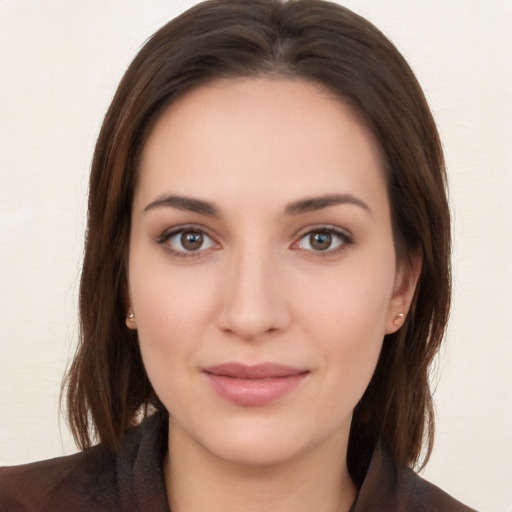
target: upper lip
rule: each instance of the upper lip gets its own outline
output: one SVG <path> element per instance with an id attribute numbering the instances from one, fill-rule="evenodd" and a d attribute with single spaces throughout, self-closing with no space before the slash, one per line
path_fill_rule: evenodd
<path id="1" fill-rule="evenodd" d="M 203 369 L 204 372 L 218 376 L 222 376 L 241 379 L 259 379 L 274 378 L 293 377 L 307 372 L 307 369 L 292 367 L 275 363 L 263 363 L 254 365 L 250 365 L 234 362 L 225 363 L 209 367 Z"/>

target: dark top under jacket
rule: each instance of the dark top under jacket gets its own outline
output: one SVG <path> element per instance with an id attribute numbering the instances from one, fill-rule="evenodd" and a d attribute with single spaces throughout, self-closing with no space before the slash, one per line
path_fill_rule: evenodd
<path id="1" fill-rule="evenodd" d="M 121 450 L 117 453 L 100 444 L 77 454 L 19 466 L 0 468 L 0 512 L 131 512 L 139 511 L 158 512 L 169 512 L 163 473 L 163 462 L 167 448 L 167 423 L 161 415 L 156 414 L 144 420 L 141 425 L 128 431 Z M 472 511 L 438 488 L 424 480 L 411 470 L 397 468 L 386 449 L 379 445 L 374 453 L 356 501 L 351 508 L 351 512 L 467 512 Z"/>

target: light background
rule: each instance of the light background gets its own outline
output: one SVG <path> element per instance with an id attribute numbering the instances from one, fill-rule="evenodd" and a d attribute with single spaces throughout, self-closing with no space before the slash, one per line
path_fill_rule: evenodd
<path id="1" fill-rule="evenodd" d="M 58 414 L 59 384 L 77 338 L 76 308 L 90 160 L 99 126 L 121 75 L 145 39 L 165 22 L 196 2 L 160 0 L 0 0 L 0 464 L 15 464 L 74 452 L 74 447 L 65 424 Z M 438 424 L 435 450 L 424 476 L 469 505 L 486 512 L 512 511 L 512 319 L 512 100 L 512 0 L 346 0 L 343 4 L 369 19 L 385 32 L 405 55 L 423 85 L 437 121 L 444 144 L 451 185 L 451 200 L 454 217 L 454 305 L 445 349 L 439 363 L 440 378 L 436 393 Z"/>

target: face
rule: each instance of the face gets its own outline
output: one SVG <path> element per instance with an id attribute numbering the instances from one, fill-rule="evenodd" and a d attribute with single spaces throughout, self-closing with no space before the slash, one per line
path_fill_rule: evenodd
<path id="1" fill-rule="evenodd" d="M 126 324 L 138 332 L 144 364 L 155 391 L 171 415 L 171 429 L 189 444 L 216 458 L 240 463 L 265 464 L 292 459 L 329 445 L 339 451 L 346 447 L 352 412 L 372 377 L 385 335 L 399 328 L 392 321 L 408 308 L 414 285 L 396 262 L 386 184 L 378 152 L 371 135 L 346 106 L 318 86 L 299 81 L 250 79 L 219 81 L 189 93 L 172 105 L 158 121 L 144 149 L 133 207 L 128 274 L 129 301 L 136 316 Z"/>

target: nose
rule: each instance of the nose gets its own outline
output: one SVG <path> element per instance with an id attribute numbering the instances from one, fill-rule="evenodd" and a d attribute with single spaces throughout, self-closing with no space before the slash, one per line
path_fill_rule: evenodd
<path id="1" fill-rule="evenodd" d="M 221 281 L 223 299 L 219 316 L 219 327 L 224 331 L 235 335 L 244 340 L 255 340 L 267 334 L 285 330 L 290 323 L 291 319 L 286 288 L 283 284 L 284 276 L 280 272 L 278 261 L 269 254 L 262 251 L 242 251 L 230 259 L 229 268 Z"/>

